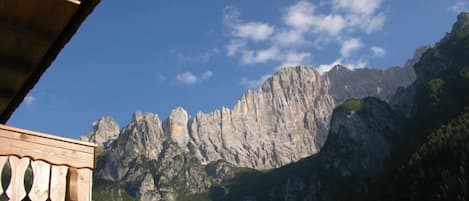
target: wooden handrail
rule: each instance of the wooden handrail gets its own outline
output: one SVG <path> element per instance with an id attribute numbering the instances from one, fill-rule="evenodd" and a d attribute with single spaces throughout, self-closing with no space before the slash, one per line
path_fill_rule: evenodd
<path id="1" fill-rule="evenodd" d="M 0 143 L 2 144 L 0 147 L 0 155 L 15 155 L 19 157 L 29 157 L 34 160 L 42 160 L 55 165 L 63 165 L 78 168 L 88 168 L 93 169 L 95 166 L 95 162 L 94 158 L 96 145 L 95 144 L 67 138 L 46 134 L 28 130 L 11 127 L 10 126 L 0 125 Z"/>
<path id="2" fill-rule="evenodd" d="M 0 180 L 0 194 L 6 195 L 10 201 L 21 201 L 27 196 L 33 201 L 43 201 L 49 199 L 53 201 L 91 201 L 92 175 L 92 171 L 95 166 L 95 150 L 97 146 L 94 144 L 52 135 L 21 129 L 3 125 L 0 125 L 0 175 L 5 175 L 8 168 L 9 170 L 10 179 L 8 184 L 1 184 L 5 181 Z M 29 179 L 24 177 L 28 171 L 32 171 L 32 181 L 31 189 L 25 189 L 24 183 Z"/>

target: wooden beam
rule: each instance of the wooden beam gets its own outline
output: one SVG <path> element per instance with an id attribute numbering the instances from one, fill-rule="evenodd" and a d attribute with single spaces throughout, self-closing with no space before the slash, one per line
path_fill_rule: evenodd
<path id="1" fill-rule="evenodd" d="M 16 93 L 14 90 L 7 88 L 0 88 L 0 99 L 7 100 L 8 100 L 14 97 Z"/>
<path id="2" fill-rule="evenodd" d="M 51 64 L 64 46 L 72 37 L 85 19 L 94 9 L 101 0 L 85 0 L 87 1 L 82 1 L 77 11 L 67 25 L 64 30 L 55 40 L 52 46 L 37 66 L 23 86 L 10 102 L 4 111 L 0 115 L 0 123 L 6 123 L 9 118 L 22 101 L 23 99 L 37 82 L 42 75 Z"/>
<path id="3" fill-rule="evenodd" d="M 41 28 L 32 26 L 32 25 L 23 24 L 16 22 L 8 20 L 9 19 L 0 18 L 0 33 L 5 32 L 7 32 L 14 33 L 20 36 L 29 38 L 38 41 L 43 42 L 47 42 L 49 43 L 54 41 L 56 37 L 57 36 L 52 33 L 51 33 L 46 30 L 42 30 Z"/>
<path id="4" fill-rule="evenodd" d="M 32 71 L 34 70 L 35 65 L 25 59 L 16 57 L 6 56 L 0 56 L 0 72 L 3 72 L 7 71 L 8 73 L 13 73 L 13 75 L 21 74 L 28 74 Z M 7 75 L 12 76 L 11 74 Z"/>
<path id="5" fill-rule="evenodd" d="M 2 144 L 0 147 L 0 155 L 13 155 L 21 158 L 25 157 L 29 157 L 35 160 L 42 160 L 54 165 L 64 165 L 79 168 L 87 168 L 94 169 L 95 165 L 95 151 L 96 145 L 94 144 L 66 138 L 16 128 L 2 125 L 0 125 L 0 140 Z"/>

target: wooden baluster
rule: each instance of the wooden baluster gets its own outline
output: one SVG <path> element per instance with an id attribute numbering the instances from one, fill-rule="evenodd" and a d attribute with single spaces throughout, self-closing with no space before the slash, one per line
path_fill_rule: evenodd
<path id="1" fill-rule="evenodd" d="M 52 171 L 50 183 L 51 183 L 50 188 L 50 200 L 53 201 L 64 201 L 66 196 L 66 192 L 67 178 L 68 167 L 66 166 L 54 166 L 56 165 L 52 166 Z"/>
<path id="2" fill-rule="evenodd" d="M 24 185 L 24 180 L 25 172 L 28 167 L 30 160 L 29 158 L 21 158 L 21 159 L 15 156 L 10 156 L 9 159 L 10 164 L 11 168 L 11 177 L 10 184 L 6 192 L 11 201 L 21 201 L 26 195 L 26 193 Z"/>
<path id="3" fill-rule="evenodd" d="M 79 178 L 78 187 L 80 190 L 78 193 L 78 201 L 91 201 L 92 199 L 92 171 L 91 169 L 83 168 L 84 169 L 79 169 L 78 172 Z"/>
<path id="4" fill-rule="evenodd" d="M 91 201 L 92 181 L 92 170 L 85 168 L 82 169 L 70 168 L 68 182 L 69 183 L 67 192 L 68 194 L 68 199 L 66 200 L 75 201 Z"/>
<path id="5" fill-rule="evenodd" d="M 4 191 L 3 190 L 4 187 L 3 186 L 1 177 L 3 173 L 3 169 L 8 159 L 8 156 L 0 156 L 0 195 L 3 194 Z"/>
<path id="6" fill-rule="evenodd" d="M 42 161 L 32 161 L 31 164 L 33 171 L 34 178 L 33 180 L 33 184 L 31 190 L 29 194 L 29 198 L 34 201 L 44 201 L 48 198 L 49 194 L 49 190 L 50 170 L 51 165 L 47 163 Z"/>

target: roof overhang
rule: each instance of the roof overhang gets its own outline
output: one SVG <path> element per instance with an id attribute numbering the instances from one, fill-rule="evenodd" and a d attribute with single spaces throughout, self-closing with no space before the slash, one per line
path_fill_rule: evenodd
<path id="1" fill-rule="evenodd" d="M 4 124 L 9 118 L 35 84 L 50 65 L 65 45 L 75 33 L 85 19 L 94 9 L 100 0 L 0 0 L 0 123 Z"/>

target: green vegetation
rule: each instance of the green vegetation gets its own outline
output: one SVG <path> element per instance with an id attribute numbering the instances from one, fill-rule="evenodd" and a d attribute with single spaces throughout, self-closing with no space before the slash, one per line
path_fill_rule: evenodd
<path id="1" fill-rule="evenodd" d="M 208 193 L 194 194 L 178 194 L 177 196 L 177 200 L 180 201 L 210 201 L 212 200 L 209 193 L 207 192 Z"/>
<path id="2" fill-rule="evenodd" d="M 361 110 L 361 103 L 359 99 L 352 98 L 347 100 L 340 106 L 348 110 L 353 112 L 357 112 Z"/>
<path id="3" fill-rule="evenodd" d="M 427 142 L 422 145 L 416 153 L 412 154 L 411 158 L 403 165 L 399 169 L 393 181 L 396 189 L 392 200 L 453 200 L 457 201 L 461 200 L 469 200 L 469 184 L 467 172 L 469 166 L 469 162 L 468 158 L 469 154 L 469 107 L 461 115 L 439 129 L 428 138 Z"/>
<path id="4" fill-rule="evenodd" d="M 228 195 L 223 196 L 225 192 L 221 186 L 216 186 L 211 189 L 211 196 L 213 201 L 237 201 L 242 200 L 247 195 L 254 196 L 258 200 L 283 200 L 283 191 L 279 189 L 272 193 L 271 190 L 277 188 L 282 188 L 285 183 L 291 178 L 293 177 L 301 179 L 310 178 L 319 161 L 318 157 L 315 155 L 296 162 L 268 172 L 262 172 L 251 169 L 242 169 L 238 176 L 230 180 L 224 182 L 222 185 L 230 189 Z M 303 197 L 308 193 L 308 189 L 305 188 L 296 192 L 298 198 Z"/>
<path id="5" fill-rule="evenodd" d="M 430 95 L 434 102 L 434 103 L 438 103 L 439 101 L 439 97 L 442 93 L 443 92 L 444 82 L 442 79 L 437 78 L 429 81 L 427 85 L 429 90 Z"/>
<path id="6" fill-rule="evenodd" d="M 124 188 L 124 187 L 116 183 L 102 180 L 94 178 L 93 191 L 93 196 L 92 200 L 95 201 L 113 200 L 114 201 L 136 201 L 136 199 L 129 195 L 127 191 Z"/>

